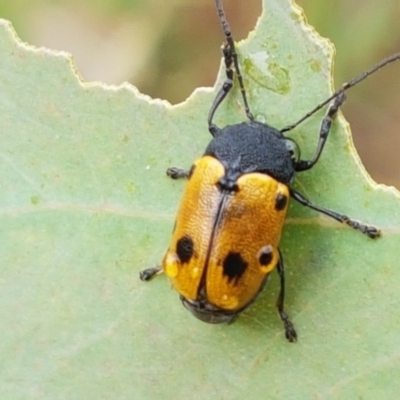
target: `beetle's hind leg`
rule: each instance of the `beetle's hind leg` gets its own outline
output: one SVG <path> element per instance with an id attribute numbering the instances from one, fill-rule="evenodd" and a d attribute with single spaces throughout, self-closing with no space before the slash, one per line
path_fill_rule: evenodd
<path id="1" fill-rule="evenodd" d="M 347 216 L 325 208 L 319 206 L 312 203 L 306 198 L 295 190 L 290 187 L 290 192 L 291 196 L 301 204 L 312 209 L 324 214 L 342 223 L 346 224 L 352 228 L 359 231 L 364 234 L 373 239 L 378 238 L 381 234 L 380 230 L 376 227 L 360 223 L 360 222 L 353 220 Z"/>
<path id="2" fill-rule="evenodd" d="M 276 304 L 280 317 L 284 325 L 286 339 L 290 342 L 295 342 L 297 339 L 297 334 L 295 330 L 292 322 L 291 322 L 289 317 L 284 310 L 285 285 L 285 273 L 283 261 L 281 254 L 279 250 L 279 259 L 277 267 L 277 271 L 279 275 L 280 279 L 280 290 L 278 298 Z"/>
<path id="3" fill-rule="evenodd" d="M 157 267 L 148 268 L 141 271 L 140 272 L 139 276 L 142 281 L 148 281 L 152 279 L 155 275 L 160 274 L 163 270 L 161 266 L 157 266 Z"/>

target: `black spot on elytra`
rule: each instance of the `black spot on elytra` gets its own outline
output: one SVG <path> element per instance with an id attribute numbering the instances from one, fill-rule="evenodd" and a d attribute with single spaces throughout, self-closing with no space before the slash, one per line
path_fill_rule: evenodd
<path id="1" fill-rule="evenodd" d="M 240 253 L 229 252 L 228 254 L 223 262 L 223 275 L 228 277 L 228 281 L 230 282 L 234 280 L 236 284 L 242 275 L 243 275 L 247 268 L 248 264 L 242 257 Z"/>
<path id="2" fill-rule="evenodd" d="M 284 194 L 280 193 L 279 192 L 275 200 L 275 208 L 278 212 L 279 211 L 283 210 L 286 206 L 288 199 Z"/>
<path id="3" fill-rule="evenodd" d="M 190 260 L 193 255 L 194 249 L 194 244 L 192 238 L 188 235 L 184 235 L 183 237 L 178 240 L 176 247 L 176 252 L 179 258 L 182 263 L 186 263 L 190 261 Z"/>
<path id="4" fill-rule="evenodd" d="M 266 266 L 270 264 L 273 258 L 273 249 L 271 245 L 267 245 L 269 246 L 265 246 L 260 250 L 259 255 L 259 262 L 262 266 Z"/>

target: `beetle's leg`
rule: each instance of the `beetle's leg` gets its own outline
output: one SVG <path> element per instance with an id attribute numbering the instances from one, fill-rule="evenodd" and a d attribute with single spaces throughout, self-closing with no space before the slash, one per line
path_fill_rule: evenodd
<path id="1" fill-rule="evenodd" d="M 148 268 L 141 271 L 139 275 L 141 280 L 144 281 L 148 281 L 154 277 L 157 274 L 161 273 L 163 270 L 161 266 L 157 266 L 157 267 Z"/>
<path id="2" fill-rule="evenodd" d="M 215 137 L 220 129 L 212 121 L 212 120 L 217 109 L 222 102 L 233 87 L 233 83 L 234 73 L 232 63 L 233 62 L 231 50 L 228 43 L 224 43 L 221 49 L 223 54 L 225 64 L 226 78 L 221 88 L 219 89 L 210 109 L 208 117 L 208 126 L 210 133 Z"/>
<path id="3" fill-rule="evenodd" d="M 225 36 L 225 42 L 222 47 L 222 52 L 224 59 L 226 75 L 226 78 L 222 86 L 218 92 L 209 112 L 208 119 L 209 132 L 214 136 L 218 133 L 219 129 L 212 121 L 214 114 L 219 106 L 233 87 L 235 71 L 238 80 L 245 108 L 246 115 L 251 120 L 255 119 L 251 113 L 247 100 L 246 92 L 244 87 L 243 78 L 240 71 L 236 50 L 230 27 L 226 19 L 222 4 L 222 0 L 215 0 L 217 11 Z"/>
<path id="4" fill-rule="evenodd" d="M 174 167 L 169 167 L 166 172 L 167 176 L 168 176 L 173 179 L 188 178 L 190 173 L 191 172 L 180 168 Z"/>
<path id="5" fill-rule="evenodd" d="M 277 269 L 280 279 L 280 290 L 276 305 L 281 319 L 284 325 L 285 332 L 285 336 L 289 342 L 293 342 L 297 340 L 297 334 L 292 323 L 289 318 L 289 316 L 285 313 L 284 308 L 285 286 L 285 273 L 283 261 L 281 254 L 279 250 L 279 259 Z"/>
<path id="6" fill-rule="evenodd" d="M 322 102 L 317 105 L 314 109 L 310 111 L 297 121 L 281 129 L 281 133 L 283 133 L 292 130 L 319 110 L 334 99 L 344 91 L 345 91 L 356 85 L 368 77 L 376 72 L 380 69 L 393 62 L 400 60 L 400 53 L 396 53 L 382 60 L 381 61 L 362 73 L 358 76 L 350 81 L 343 84 L 341 88 L 337 90 L 330 96 Z"/>
<path id="7" fill-rule="evenodd" d="M 301 204 L 312 209 L 322 213 L 340 222 L 348 225 L 354 229 L 358 230 L 369 237 L 374 239 L 380 236 L 380 230 L 374 226 L 366 225 L 351 219 L 347 216 L 325 208 L 319 206 L 312 203 L 300 193 L 291 188 L 290 187 L 290 192 L 291 196 Z"/>
<path id="8" fill-rule="evenodd" d="M 311 160 L 299 160 L 295 165 L 295 171 L 301 171 L 308 170 L 314 166 L 318 160 L 324 148 L 328 135 L 330 131 L 333 119 L 335 118 L 340 107 L 344 102 L 346 98 L 344 91 L 336 97 L 329 107 L 325 116 L 322 121 L 320 129 L 318 145 L 314 156 Z"/>

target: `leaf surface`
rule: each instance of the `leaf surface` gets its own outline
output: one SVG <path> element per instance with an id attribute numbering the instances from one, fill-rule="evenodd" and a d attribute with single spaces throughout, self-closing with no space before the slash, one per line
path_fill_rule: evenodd
<path id="1" fill-rule="evenodd" d="M 185 103 L 171 107 L 167 102 L 149 99 L 127 84 L 117 88 L 79 81 L 67 55 L 30 47 L 17 40 L 8 22 L 0 23 L 0 174 L 2 193 L 0 200 L 0 273 L 1 329 L 0 397 L 16 399 L 37 398 L 201 399 L 318 398 L 394 398 L 399 391 L 400 316 L 396 309 L 400 300 L 398 259 L 400 240 L 400 196 L 394 189 L 375 185 L 366 175 L 352 146 L 348 126 L 341 116 L 336 120 L 321 160 L 313 170 L 298 175 L 294 186 L 316 203 L 380 227 L 384 235 L 377 242 L 297 204 L 292 204 L 281 244 L 287 272 L 287 310 L 299 332 L 299 343 L 287 344 L 274 304 L 279 288 L 276 276 L 257 302 L 232 325 L 211 326 L 196 320 L 183 308 L 165 276 L 146 284 L 138 279 L 139 270 L 159 263 L 166 249 L 183 185 L 164 176 L 167 166 L 189 167 L 210 140 L 205 120 L 216 90 L 198 89 Z M 238 47 L 252 110 L 258 119 L 280 128 L 297 120 L 330 94 L 332 47 L 305 24 L 301 12 L 288 0 L 264 0 L 264 11 L 250 37 Z M 323 110 L 289 133 L 300 144 L 304 158 L 313 156 Z M 245 120 L 239 91 L 235 89 L 217 113 L 215 122 L 220 126 Z M 221 70 L 218 87 L 224 78 Z"/>

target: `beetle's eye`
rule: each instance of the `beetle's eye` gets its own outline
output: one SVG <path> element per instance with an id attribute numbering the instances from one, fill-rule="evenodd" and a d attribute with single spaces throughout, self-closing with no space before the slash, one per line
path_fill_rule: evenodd
<path id="1" fill-rule="evenodd" d="M 286 138 L 285 144 L 286 142 L 286 147 L 293 161 L 297 162 L 300 158 L 300 149 L 298 145 L 294 140 Z"/>

